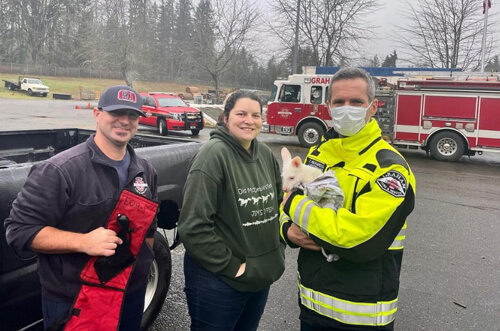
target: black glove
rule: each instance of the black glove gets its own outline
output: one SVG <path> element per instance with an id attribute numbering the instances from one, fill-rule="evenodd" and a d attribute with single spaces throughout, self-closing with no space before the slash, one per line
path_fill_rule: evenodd
<path id="1" fill-rule="evenodd" d="M 113 278 L 135 261 L 135 258 L 130 251 L 131 237 L 133 230 L 129 226 L 130 224 L 127 215 L 117 215 L 117 222 L 120 227 L 120 231 L 118 232 L 117 236 L 122 239 L 123 243 L 117 246 L 114 255 L 106 257 L 100 257 L 94 262 L 94 267 L 101 283 L 104 284 Z"/>

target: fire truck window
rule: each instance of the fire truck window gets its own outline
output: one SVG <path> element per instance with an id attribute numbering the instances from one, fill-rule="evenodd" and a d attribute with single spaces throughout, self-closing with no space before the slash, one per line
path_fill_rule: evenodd
<path id="1" fill-rule="evenodd" d="M 323 95 L 321 86 L 312 86 L 311 89 L 311 101 L 310 99 L 311 104 L 321 104 L 322 102 L 322 95 Z"/>
<path id="2" fill-rule="evenodd" d="M 273 86 L 270 97 L 269 96 L 269 101 L 275 101 L 276 96 L 278 89 L 276 85 L 273 85 Z"/>
<path id="3" fill-rule="evenodd" d="M 300 95 L 301 89 L 300 85 L 283 85 L 280 92 L 280 101 L 285 102 L 300 102 Z"/>

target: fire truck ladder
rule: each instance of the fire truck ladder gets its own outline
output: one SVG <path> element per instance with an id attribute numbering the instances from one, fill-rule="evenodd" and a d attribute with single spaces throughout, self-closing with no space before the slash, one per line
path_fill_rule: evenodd
<path id="1" fill-rule="evenodd" d="M 403 74 L 404 79 L 420 79 L 435 80 L 444 79 L 452 81 L 467 81 L 500 82 L 500 72 L 462 72 L 452 71 L 448 72 L 426 71 L 404 72 L 402 71 L 397 73 Z"/>

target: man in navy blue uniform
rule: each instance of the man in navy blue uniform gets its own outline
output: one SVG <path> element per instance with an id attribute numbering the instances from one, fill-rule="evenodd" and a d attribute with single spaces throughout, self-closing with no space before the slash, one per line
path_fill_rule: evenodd
<path id="1" fill-rule="evenodd" d="M 148 162 L 138 157 L 128 143 L 137 131 L 140 116 L 144 116 L 142 109 L 142 97 L 129 86 L 112 86 L 102 93 L 98 106 L 92 111 L 97 125 L 96 133 L 85 142 L 34 165 L 24 186 L 14 202 L 10 215 L 5 221 L 7 242 L 19 252 L 33 251 L 38 253 L 38 270 L 42 287 L 42 304 L 45 329 L 61 322 L 67 317 L 80 288 L 79 274 L 90 256 L 111 256 L 122 242 L 115 231 L 104 228 L 122 189 L 127 189 L 150 199 L 156 199 L 157 177 L 155 170 Z M 139 330 L 142 317 L 147 279 L 154 256 L 152 248 L 156 222 L 153 223 L 137 256 L 137 263 L 131 276 L 124 300 L 120 330 Z"/>

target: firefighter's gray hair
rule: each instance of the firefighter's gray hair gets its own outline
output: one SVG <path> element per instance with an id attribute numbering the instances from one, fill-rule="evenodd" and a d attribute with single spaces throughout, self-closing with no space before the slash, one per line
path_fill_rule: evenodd
<path id="1" fill-rule="evenodd" d="M 373 80 L 369 73 L 365 70 L 361 68 L 351 67 L 346 67 L 338 70 L 331 78 L 329 87 L 328 92 L 328 98 L 327 100 L 331 101 L 331 92 L 333 83 L 342 80 L 353 79 L 360 78 L 366 81 L 367 85 L 367 90 L 368 102 L 370 103 L 374 100 L 375 96 L 375 85 Z"/>

